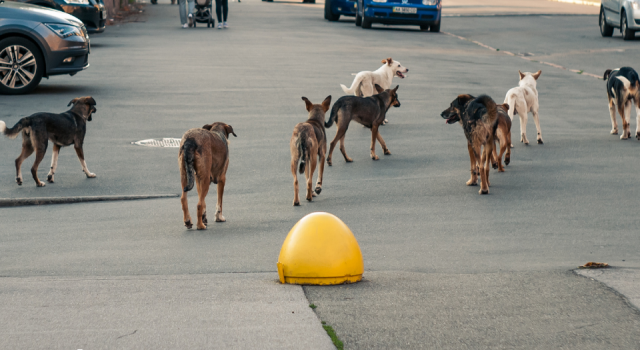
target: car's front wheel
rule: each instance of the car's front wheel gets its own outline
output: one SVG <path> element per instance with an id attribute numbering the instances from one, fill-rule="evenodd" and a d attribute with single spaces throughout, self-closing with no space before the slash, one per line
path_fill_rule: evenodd
<path id="1" fill-rule="evenodd" d="M 361 26 L 364 29 L 370 29 L 372 26 L 372 19 L 366 15 L 365 9 L 363 7 L 363 14 Z"/>
<path id="2" fill-rule="evenodd" d="M 633 40 L 635 37 L 635 31 L 628 29 L 627 16 L 626 14 L 623 10 L 621 18 L 621 27 L 620 25 L 622 35 L 624 40 Z"/>
<path id="3" fill-rule="evenodd" d="M 430 25 L 430 29 L 429 27 L 430 32 L 440 32 L 441 23 L 440 19 L 437 23 Z"/>
<path id="4" fill-rule="evenodd" d="M 0 41 L 0 93 L 7 94 L 22 94 L 27 93 L 35 89 L 41 80 L 44 73 L 44 61 L 38 47 L 33 43 L 27 39 L 20 37 L 11 37 Z"/>
<path id="5" fill-rule="evenodd" d="M 355 25 L 357 26 L 361 26 L 362 24 L 362 18 L 359 14 L 358 12 L 356 15 L 355 21 Z"/>
<path id="6" fill-rule="evenodd" d="M 607 23 L 606 20 L 604 10 L 605 9 L 601 8 L 599 21 L 600 25 L 600 31 L 602 36 L 605 37 L 611 37 L 613 34 L 614 28 Z"/>

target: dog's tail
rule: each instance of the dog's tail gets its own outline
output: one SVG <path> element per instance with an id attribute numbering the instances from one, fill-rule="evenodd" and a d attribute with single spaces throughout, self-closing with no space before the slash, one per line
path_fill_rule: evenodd
<path id="1" fill-rule="evenodd" d="M 299 173 L 301 174 L 305 172 L 306 163 L 309 159 L 309 148 L 307 144 L 307 139 L 308 137 L 305 130 L 301 130 L 296 141 L 298 149 L 300 162 L 299 167 Z"/>
<path id="2" fill-rule="evenodd" d="M 5 121 L 0 121 L 0 132 L 6 136 L 11 139 L 15 139 L 23 129 L 27 128 L 31 126 L 31 122 L 29 118 L 23 118 L 11 128 L 7 128 Z"/>
<path id="3" fill-rule="evenodd" d="M 508 111 L 508 115 L 511 120 L 512 121 L 517 112 L 515 108 L 517 96 L 513 93 L 509 93 L 506 98 L 504 102 L 509 105 Z"/>
<path id="4" fill-rule="evenodd" d="M 187 192 L 193 188 L 195 179 L 194 178 L 194 172 L 195 174 L 194 165 L 194 161 L 195 153 L 197 146 L 195 140 L 191 139 L 187 139 L 184 143 L 180 151 L 182 154 L 182 159 L 183 161 L 181 165 L 186 176 L 187 180 L 187 185 L 182 191 Z"/>
<path id="5" fill-rule="evenodd" d="M 347 88 L 345 85 L 341 84 L 340 85 L 343 90 L 346 94 L 352 95 L 356 95 L 356 97 L 364 76 L 362 75 L 356 75 L 356 76 L 350 88 Z"/>
<path id="6" fill-rule="evenodd" d="M 334 104 L 331 111 L 329 119 L 325 122 L 325 128 L 330 128 L 336 120 L 338 112 L 342 105 L 342 103 L 338 103 L 339 101 L 335 103 Z"/>
<path id="7" fill-rule="evenodd" d="M 604 81 L 608 80 L 608 78 L 610 75 L 612 71 L 611 69 L 607 69 L 604 73 L 603 78 Z"/>
<path id="8" fill-rule="evenodd" d="M 494 100 L 490 97 L 486 95 L 480 95 L 475 101 L 485 106 L 488 115 L 490 120 L 496 120 L 497 118 L 497 106 Z"/>

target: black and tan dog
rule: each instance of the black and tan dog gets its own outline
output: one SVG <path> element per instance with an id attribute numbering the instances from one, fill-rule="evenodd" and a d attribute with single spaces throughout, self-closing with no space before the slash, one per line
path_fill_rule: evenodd
<path id="1" fill-rule="evenodd" d="M 305 97 L 301 97 L 305 102 L 308 113 L 309 111 L 308 120 L 302 123 L 298 123 L 294 128 L 290 142 L 291 160 L 291 170 L 294 180 L 294 196 L 293 205 L 296 206 L 300 205 L 299 196 L 299 188 L 296 170 L 299 170 L 300 174 L 305 173 L 306 183 L 306 197 L 307 201 L 312 201 L 312 198 L 321 192 L 322 188 L 324 165 L 326 149 L 326 135 L 324 125 L 325 114 L 329 109 L 331 101 L 331 96 L 329 96 L 320 104 L 314 104 Z M 312 179 L 318 160 L 320 165 L 315 191 L 312 191 Z"/>
<path id="2" fill-rule="evenodd" d="M 497 168 L 499 172 L 505 172 L 504 168 L 502 165 L 502 158 L 504 154 L 504 165 L 510 165 L 511 149 L 511 128 L 512 122 L 508 115 L 509 105 L 505 103 L 501 105 L 497 105 L 497 126 L 494 139 L 499 145 L 499 155 L 498 152 L 498 147 L 495 147 L 495 143 L 494 141 L 493 154 L 493 169 Z"/>
<path id="3" fill-rule="evenodd" d="M 377 83 L 375 86 L 378 94 L 369 97 L 347 96 L 343 96 L 336 102 L 332 108 L 330 118 L 325 124 L 325 128 L 330 128 L 335 121 L 338 129 L 334 138 L 330 145 L 329 153 L 327 160 L 328 165 L 332 166 L 332 153 L 338 141 L 340 142 L 340 149 L 347 163 L 354 161 L 347 156 L 344 144 L 344 138 L 349 125 L 352 120 L 357 122 L 370 129 L 372 133 L 371 150 L 371 157 L 374 161 L 379 159 L 375 152 L 375 143 L 378 139 L 386 156 L 391 154 L 379 132 L 378 129 L 385 119 L 386 113 L 391 106 L 398 107 L 401 105 L 397 95 L 398 85 L 393 89 L 384 90 Z"/>
<path id="4" fill-rule="evenodd" d="M 631 137 L 630 128 L 630 123 L 631 107 L 635 101 L 637 119 L 636 138 L 640 141 L 640 80 L 637 72 L 632 67 L 625 67 L 613 70 L 609 69 L 605 71 L 604 78 L 607 82 L 607 91 L 612 128 L 611 134 L 617 134 L 618 130 L 616 118 L 616 108 L 621 117 L 623 126 L 623 131 L 620 139 L 627 139 Z"/>
<path id="5" fill-rule="evenodd" d="M 205 198 L 209 190 L 210 182 L 217 184 L 217 203 L 215 217 L 215 222 L 222 222 L 226 221 L 222 214 L 222 201 L 229 159 L 228 140 L 229 134 L 238 137 L 230 125 L 219 122 L 188 130 L 182 137 L 178 159 L 181 177 L 181 183 L 183 191 L 181 198 L 184 225 L 189 229 L 193 227 L 188 208 L 187 192 L 191 190 L 196 182 L 198 195 L 197 214 L 197 229 L 206 229 L 207 219 Z"/>
<path id="6" fill-rule="evenodd" d="M 490 161 L 491 161 L 494 144 L 494 139 L 498 125 L 498 113 L 496 104 L 493 99 L 485 95 L 475 98 L 470 95 L 460 95 L 451 103 L 450 107 L 441 113 L 441 117 L 445 119 L 447 124 L 452 124 L 459 121 L 462 124 L 464 132 L 468 142 L 468 150 L 470 158 L 471 168 L 471 178 L 466 184 L 469 186 L 477 185 L 478 175 L 480 175 L 481 181 L 481 185 L 480 194 L 488 194 L 490 185 L 489 180 Z"/>
<path id="7" fill-rule="evenodd" d="M 21 163 L 35 151 L 36 158 L 31 170 L 32 175 L 38 187 L 42 187 L 46 184 L 38 179 L 37 170 L 47 150 L 49 139 L 53 144 L 53 151 L 51 167 L 48 177 L 48 182 L 53 183 L 57 165 L 58 155 L 61 147 L 73 144 L 83 170 L 88 178 L 93 178 L 97 176 L 88 170 L 84 157 L 83 144 L 86 131 L 86 123 L 92 120 L 92 113 L 96 112 L 96 101 L 90 96 L 73 99 L 67 106 L 74 106 L 68 111 L 60 114 L 48 113 L 37 113 L 21 119 L 11 128 L 7 128 L 5 122 L 0 121 L 0 132 L 12 139 L 17 137 L 21 131 L 23 136 L 22 151 L 19 157 L 15 160 L 16 172 L 16 182 L 21 186 L 23 181 L 21 170 Z"/>

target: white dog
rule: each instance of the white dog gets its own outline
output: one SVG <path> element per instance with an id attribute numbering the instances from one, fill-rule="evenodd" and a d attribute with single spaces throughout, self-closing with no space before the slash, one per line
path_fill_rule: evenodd
<path id="1" fill-rule="evenodd" d="M 538 93 L 536 88 L 537 80 L 541 74 L 541 70 L 535 73 L 527 72 L 523 73 L 519 71 L 520 78 L 519 87 L 512 88 L 507 93 L 504 102 L 509 104 L 508 115 L 512 121 L 514 116 L 517 113 L 520 117 L 521 143 L 529 144 L 526 134 L 526 126 L 529 112 L 533 113 L 532 114 L 537 131 L 537 144 L 543 144 L 539 120 L 539 106 Z"/>
<path id="2" fill-rule="evenodd" d="M 364 97 L 368 97 L 376 94 L 375 84 L 377 84 L 385 90 L 391 87 L 393 77 L 397 76 L 403 79 L 405 77 L 403 73 L 407 73 L 409 70 L 401 65 L 399 61 L 395 61 L 391 58 L 388 58 L 382 61 L 383 65 L 375 71 L 364 71 L 357 73 L 355 78 L 350 88 L 348 88 L 344 85 L 340 84 L 344 92 L 348 94 L 352 94 L 356 96 Z"/>
<path id="3" fill-rule="evenodd" d="M 376 84 L 385 90 L 391 87 L 393 77 L 397 76 L 404 80 L 405 76 L 403 73 L 410 71 L 399 62 L 395 61 L 391 58 L 387 58 L 382 60 L 383 65 L 375 71 L 364 71 L 354 74 L 355 78 L 350 88 L 347 88 L 344 84 L 339 84 L 345 93 L 363 97 L 368 97 L 377 93 L 375 86 Z M 382 124 L 386 124 L 388 121 L 386 118 Z"/>

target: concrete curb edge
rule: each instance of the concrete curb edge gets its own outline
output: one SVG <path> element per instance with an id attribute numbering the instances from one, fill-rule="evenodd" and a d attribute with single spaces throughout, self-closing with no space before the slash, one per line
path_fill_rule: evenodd
<path id="1" fill-rule="evenodd" d="M 69 204 L 86 202 L 109 201 L 141 200 L 148 199 L 171 198 L 178 198 L 180 194 L 159 194 L 157 195 L 122 195 L 100 196 L 85 196 L 63 197 L 46 197 L 24 198 L 0 199 L 0 208 L 5 207 L 12 207 L 34 205 L 65 204 Z"/>

